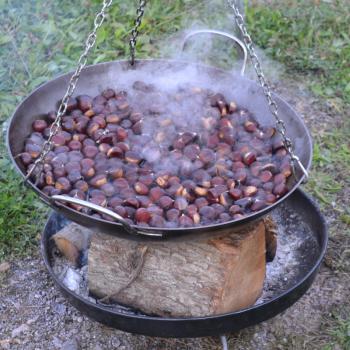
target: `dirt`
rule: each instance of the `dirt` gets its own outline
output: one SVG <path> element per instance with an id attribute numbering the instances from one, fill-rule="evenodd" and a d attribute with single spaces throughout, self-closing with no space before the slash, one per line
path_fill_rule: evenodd
<path id="1" fill-rule="evenodd" d="M 220 338 L 174 339 L 162 339 L 130 334 L 106 327 L 90 320 L 72 307 L 54 286 L 38 254 L 30 258 L 11 262 L 10 268 L 0 273 L 0 349 L 24 349 L 28 350 L 43 349 L 84 349 L 89 350 L 122 349 L 221 349 Z M 333 324 L 335 312 L 349 309 L 350 292 L 349 288 L 350 280 L 348 270 L 334 270 L 330 259 L 336 259 L 339 242 L 333 237 L 330 241 L 327 256 L 312 287 L 300 300 L 282 314 L 261 324 L 228 336 L 229 349 L 320 349 L 323 345 L 332 343 L 333 339 L 327 330 L 329 325 Z M 292 81 L 280 81 L 275 89 L 283 97 L 304 117 L 311 130 L 322 130 L 330 126 L 339 125 L 341 119 L 330 106 L 320 104 L 319 100 L 312 98 L 303 86 L 302 82 Z M 326 216 L 328 224 L 334 224 L 334 216 Z M 342 349 L 336 344 L 333 349 Z M 344 201 L 347 196 L 344 191 Z"/>
<path id="2" fill-rule="evenodd" d="M 46 271 L 40 257 L 36 256 L 12 264 L 11 268 L 4 279 L 0 289 L 1 298 L 0 305 L 1 320 L 0 329 L 0 345 L 4 349 L 64 349 L 63 345 L 74 337 L 80 345 L 80 349 L 98 350 L 105 349 L 221 349 L 219 338 L 175 339 L 163 339 L 134 335 L 106 327 L 89 319 L 73 308 L 63 297 L 53 284 Z M 335 305 L 343 305 L 350 297 L 348 286 L 344 276 L 334 274 L 327 267 L 323 267 L 311 288 L 304 297 L 282 314 L 259 325 L 229 336 L 229 343 L 230 349 L 296 349 L 295 345 L 303 341 L 305 334 L 312 334 L 315 338 L 319 337 L 318 330 Z M 317 348 L 308 343 L 305 349 Z"/>

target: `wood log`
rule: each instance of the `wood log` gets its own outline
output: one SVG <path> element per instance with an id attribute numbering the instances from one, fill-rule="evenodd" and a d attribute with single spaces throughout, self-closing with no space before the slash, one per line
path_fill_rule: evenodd
<path id="1" fill-rule="evenodd" d="M 87 249 L 90 243 L 90 239 L 93 231 L 83 227 L 75 223 L 70 224 L 64 227 L 64 228 L 53 235 L 52 238 L 60 252 L 72 263 L 76 265 L 78 264 L 80 255 L 83 251 Z"/>
<path id="2" fill-rule="evenodd" d="M 268 216 L 264 220 L 265 226 L 266 246 L 266 260 L 267 262 L 271 262 L 273 261 L 276 254 L 277 248 L 277 230 L 276 225 L 272 218 Z"/>
<path id="3" fill-rule="evenodd" d="M 266 254 L 265 224 L 262 220 L 250 226 L 243 232 L 238 233 L 231 230 L 224 230 L 213 238 L 201 238 L 183 241 L 162 241 L 142 243 L 118 238 L 102 234 L 93 234 L 88 256 L 88 285 L 91 293 L 105 302 L 113 301 L 136 308 L 147 314 L 154 314 L 162 316 L 182 317 L 211 315 L 234 311 L 250 306 L 255 303 L 262 291 L 265 276 Z"/>

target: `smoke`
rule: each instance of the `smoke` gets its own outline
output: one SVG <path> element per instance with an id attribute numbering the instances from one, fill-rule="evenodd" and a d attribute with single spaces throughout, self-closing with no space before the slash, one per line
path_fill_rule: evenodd
<path id="1" fill-rule="evenodd" d="M 210 1 L 199 1 L 189 8 L 184 4 L 186 10 L 180 28 L 174 35 L 165 38 L 155 43 L 160 50 L 159 57 L 179 62 L 183 61 L 193 63 L 186 65 L 177 64 L 169 65 L 161 62 L 152 64 L 138 64 L 135 70 L 128 66 L 124 66 L 118 69 L 110 69 L 107 73 L 107 79 L 103 81 L 103 85 L 98 82 L 99 92 L 108 86 L 118 90 L 122 89 L 131 92 L 130 97 L 134 104 L 150 97 L 150 96 L 143 97 L 140 91 L 136 93 L 132 86 L 136 80 L 153 85 L 155 89 L 169 95 L 176 93 L 182 86 L 199 87 L 205 89 L 209 89 L 214 93 L 222 93 L 229 100 L 234 100 L 239 106 L 249 109 L 261 123 L 271 125 L 273 120 L 260 91 L 251 91 L 252 87 L 241 80 L 240 73 L 242 62 L 242 50 L 230 39 L 216 35 L 202 33 L 194 36 L 189 39 L 184 50 L 182 48 L 185 37 L 194 31 L 209 29 L 219 30 L 240 38 L 239 31 L 235 24 L 232 11 L 226 2 L 221 0 L 214 0 Z M 185 101 L 181 104 L 171 104 L 167 110 L 179 110 L 174 121 L 195 132 L 201 132 L 201 128 L 195 108 L 195 103 Z M 277 81 L 279 74 L 275 62 L 271 63 L 259 50 L 258 54 L 262 59 L 264 68 L 269 67 L 267 75 Z M 215 74 L 209 74 L 205 69 L 199 68 L 199 65 L 207 65 L 223 69 L 226 73 L 219 71 Z M 256 81 L 256 74 L 248 59 L 246 71 L 246 77 Z M 152 128 L 154 124 L 150 118 L 143 125 L 144 132 Z M 145 18 L 147 16 L 147 9 L 152 7 L 152 2 L 146 6 Z M 89 93 L 86 89 L 87 84 L 81 84 L 85 89 L 80 93 Z M 242 9 L 244 1 L 237 1 Z M 254 104 L 251 100 L 251 93 L 254 93 Z M 97 94 L 92 86 L 91 95 Z M 163 101 L 162 105 L 167 105 L 169 101 Z M 143 102 L 143 107 L 148 103 Z M 142 29 L 139 35 L 142 36 Z"/>
<path id="2" fill-rule="evenodd" d="M 213 1 L 201 1 L 185 16 L 181 25 L 183 29 L 156 44 L 161 49 L 159 56 L 175 62 L 170 64 L 162 61 L 137 64 L 136 69 L 132 69 L 128 66 L 123 66 L 117 69 L 113 68 L 107 72 L 107 85 L 100 87 L 100 91 L 108 86 L 118 90 L 124 90 L 128 92 L 128 98 L 133 108 L 145 114 L 142 124 L 142 134 L 149 137 L 148 142 L 140 147 L 145 159 L 155 164 L 161 158 L 160 152 L 170 147 L 176 134 L 188 131 L 200 135 L 208 131 L 203 121 L 204 106 L 208 101 L 208 95 L 221 92 L 229 102 L 234 101 L 242 107 L 250 109 L 250 104 L 247 98 L 249 87 L 240 83 L 240 73 L 242 61 L 242 50 L 230 39 L 217 35 L 202 33 L 191 37 L 187 42 L 186 47 L 182 50 L 184 39 L 187 35 L 195 31 L 209 29 L 219 30 L 238 36 L 231 12 L 225 2 L 215 0 Z M 179 166 L 172 159 L 162 161 L 160 166 L 167 169 Z M 207 65 L 224 69 L 225 71 L 211 71 L 201 65 Z M 194 92 L 190 95 L 181 93 L 185 89 Z M 178 62 L 188 62 L 183 64 Z"/>
<path id="3" fill-rule="evenodd" d="M 209 29 L 220 31 L 239 36 L 238 30 L 234 22 L 231 11 L 225 1 L 212 0 L 214 1 L 200 1 L 197 6 L 188 12 L 183 18 L 180 30 L 169 38 L 165 38 L 158 46 L 161 52 L 161 57 L 165 57 L 180 60 L 184 60 L 197 63 L 202 63 L 220 67 L 229 70 L 233 68 L 237 69 L 236 62 L 239 57 L 237 47 L 228 39 L 216 35 L 202 34 L 192 37 L 188 42 L 185 50 L 181 51 L 184 38 L 189 34 L 195 31 Z"/>
<path id="4" fill-rule="evenodd" d="M 195 17 L 191 12 L 183 19 L 182 30 L 156 44 L 162 49 L 159 56 L 167 60 L 138 62 L 133 69 L 128 64 L 112 67 L 102 73 L 107 77 L 99 87 L 99 92 L 107 87 L 111 87 L 118 91 L 123 90 L 128 91 L 128 99 L 133 109 L 144 114 L 142 125 L 143 142 L 132 147 L 139 151 L 148 162 L 153 163 L 157 170 L 170 170 L 175 174 L 180 166 L 188 166 L 175 161 L 171 158 L 165 159 L 162 155 L 164 151 L 170 149 L 175 136 L 184 132 L 190 132 L 200 135 L 207 133 L 207 127 L 203 121 L 205 117 L 205 104 L 209 101 L 208 96 L 217 93 L 223 94 L 228 102 L 233 101 L 241 108 L 250 111 L 261 126 L 274 126 L 274 121 L 260 87 L 242 78 L 240 73 L 242 62 L 242 50 L 230 39 L 216 35 L 202 33 L 190 38 L 184 50 L 182 48 L 185 37 L 194 31 L 209 29 L 219 30 L 238 37 L 240 36 L 234 21 L 232 12 L 225 2 L 214 0 L 199 3 L 194 9 Z M 261 51 L 257 50 L 258 55 L 262 59 L 264 68 L 269 67 L 268 74 L 276 79 L 279 73 L 275 63 L 271 63 Z M 249 79 L 256 80 L 256 73 L 248 61 L 246 75 Z M 87 84 L 83 84 L 85 90 L 80 93 L 89 93 L 86 89 Z M 93 85 L 91 95 L 95 95 L 96 91 Z M 221 68 L 216 70 L 206 66 Z M 192 92 L 183 94 L 184 90 Z"/>

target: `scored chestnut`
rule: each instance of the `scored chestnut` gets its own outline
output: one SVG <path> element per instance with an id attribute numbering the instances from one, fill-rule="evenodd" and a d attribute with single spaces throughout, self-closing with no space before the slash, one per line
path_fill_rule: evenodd
<path id="1" fill-rule="evenodd" d="M 141 195 L 145 195 L 148 194 L 149 190 L 148 186 L 141 182 L 136 182 L 134 186 L 135 192 Z"/>

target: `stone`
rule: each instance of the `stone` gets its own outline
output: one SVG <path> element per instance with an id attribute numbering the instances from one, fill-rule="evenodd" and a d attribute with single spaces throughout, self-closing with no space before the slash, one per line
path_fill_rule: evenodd
<path id="1" fill-rule="evenodd" d="M 37 316 L 33 318 L 27 320 L 26 324 L 29 325 L 33 324 L 34 323 L 38 320 L 39 316 Z"/>
<path id="2" fill-rule="evenodd" d="M 64 304 L 58 303 L 54 305 L 54 311 L 61 316 L 63 316 L 66 312 L 66 306 Z"/>
<path id="3" fill-rule="evenodd" d="M 3 348 L 5 349 L 10 348 L 11 340 L 12 339 L 6 338 L 8 339 L 4 339 L 0 340 L 0 348 L 3 349 Z"/>
<path id="4" fill-rule="evenodd" d="M 29 330 L 29 326 L 27 324 L 23 324 L 18 327 L 14 329 L 13 329 L 11 334 L 12 338 L 14 338 L 18 336 L 23 333 L 27 332 Z"/>
<path id="5" fill-rule="evenodd" d="M 8 262 L 4 262 L 0 264 L 0 273 L 6 273 L 10 268 L 11 267 L 9 263 Z"/>
<path id="6" fill-rule="evenodd" d="M 76 338 L 72 338 L 63 343 L 61 347 L 61 350 L 79 350 L 80 348 L 80 346 L 78 340 Z"/>
<path id="7" fill-rule="evenodd" d="M 62 342 L 59 338 L 55 337 L 54 336 L 52 343 L 53 344 L 55 348 L 61 348 L 62 346 Z"/>
<path id="8" fill-rule="evenodd" d="M 66 286 L 68 288 L 73 291 L 78 291 L 81 278 L 80 274 L 71 268 L 68 268 L 65 276 L 63 282 Z"/>

